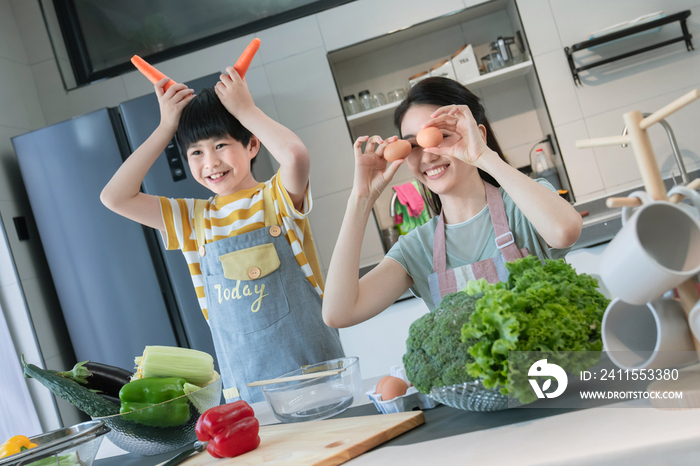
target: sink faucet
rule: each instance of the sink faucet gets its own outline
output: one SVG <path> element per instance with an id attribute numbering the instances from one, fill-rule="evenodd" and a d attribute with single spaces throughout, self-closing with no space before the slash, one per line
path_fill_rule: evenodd
<path id="1" fill-rule="evenodd" d="M 664 118 L 658 121 L 664 128 L 667 134 L 681 175 L 682 181 L 684 185 L 689 183 L 688 175 L 682 159 L 678 145 L 675 136 L 671 127 Z M 627 126 L 625 126 L 622 133 L 624 137 L 627 133 Z M 643 117 L 645 118 L 651 115 L 651 113 L 642 113 Z M 622 143 L 622 148 L 627 147 L 627 143 Z M 675 176 L 672 175 L 675 184 Z"/>

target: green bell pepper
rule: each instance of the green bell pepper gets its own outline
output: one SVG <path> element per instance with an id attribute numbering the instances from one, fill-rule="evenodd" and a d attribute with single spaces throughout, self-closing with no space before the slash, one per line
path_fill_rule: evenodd
<path id="1" fill-rule="evenodd" d="M 121 401 L 120 414 L 134 412 L 123 417 L 141 424 L 156 427 L 172 427 L 186 423 L 190 418 L 190 407 L 184 391 L 184 385 L 188 382 L 183 378 L 172 377 L 168 378 L 149 377 L 135 380 L 124 385 L 119 392 L 119 397 Z M 183 397 L 177 400 L 169 401 L 178 397 Z"/>

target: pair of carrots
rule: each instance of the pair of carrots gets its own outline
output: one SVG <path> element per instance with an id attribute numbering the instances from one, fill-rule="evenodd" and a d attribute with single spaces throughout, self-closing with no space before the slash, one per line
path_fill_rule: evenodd
<path id="1" fill-rule="evenodd" d="M 261 39 L 255 38 L 246 48 L 232 68 L 234 68 L 242 78 L 245 76 L 254 56 L 259 48 Z M 167 76 L 138 56 L 134 55 L 131 60 L 137 69 L 154 84 L 167 77 Z M 177 83 L 171 79 L 162 87 L 166 92 L 168 88 Z"/>

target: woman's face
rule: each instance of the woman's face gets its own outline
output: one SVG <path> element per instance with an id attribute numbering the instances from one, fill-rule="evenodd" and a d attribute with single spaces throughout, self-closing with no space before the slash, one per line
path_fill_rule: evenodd
<path id="1" fill-rule="evenodd" d="M 406 164 L 416 178 L 436 194 L 446 194 L 455 186 L 464 181 L 471 171 L 476 170 L 476 168 L 454 157 L 429 153 L 423 151 L 416 141 L 416 135 L 422 129 L 422 125 L 431 119 L 431 114 L 441 107 L 434 105 L 421 105 L 410 106 L 403 119 L 401 125 L 401 135 L 411 143 L 413 149 L 406 160 Z M 458 134 L 442 129 L 443 139 L 442 146 L 450 146 L 459 138 Z"/>

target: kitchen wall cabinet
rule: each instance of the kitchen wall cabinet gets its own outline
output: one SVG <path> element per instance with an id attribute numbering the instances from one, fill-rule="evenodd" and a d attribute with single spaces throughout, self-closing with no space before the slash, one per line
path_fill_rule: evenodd
<path id="1" fill-rule="evenodd" d="M 514 1 L 497 0 L 450 13 L 431 20 L 412 25 L 405 25 L 399 30 L 328 52 L 328 58 L 340 100 L 347 95 L 353 94 L 357 97 L 362 90 L 386 94 L 399 87 L 408 90 L 410 76 L 429 69 L 449 57 L 464 45 L 472 44 L 477 62 L 490 52 L 490 44 L 500 37 L 513 37 L 525 33 Z M 554 135 L 540 85 L 525 39 L 521 62 L 480 76 L 462 83 L 481 98 L 494 131 L 509 162 L 516 167 L 531 166 L 530 153 L 534 146 L 548 135 Z M 360 136 L 377 134 L 385 138 L 398 133 L 393 123 L 393 112 L 401 102 L 392 102 L 377 108 L 353 114 L 345 114 L 348 130 L 353 140 Z M 393 191 L 387 188 L 375 206 L 375 217 L 380 230 L 386 230 L 394 225 L 389 213 Z M 555 163 L 562 188 L 570 190 L 567 174 L 555 142 L 553 147 L 543 144 Z M 391 185 L 403 184 L 414 179 L 407 167 L 402 166 Z"/>

